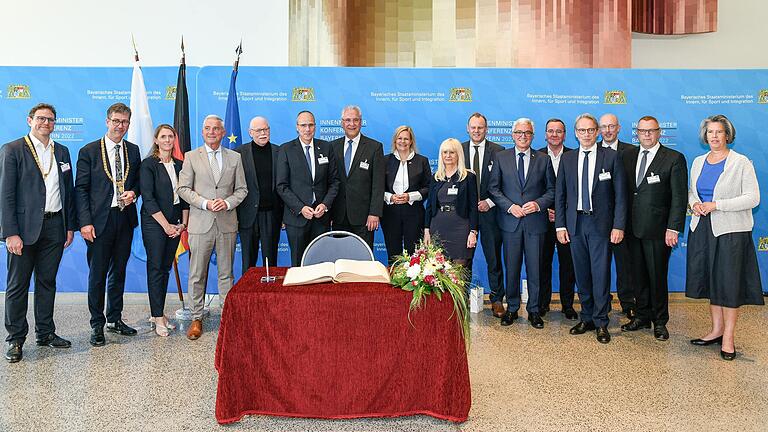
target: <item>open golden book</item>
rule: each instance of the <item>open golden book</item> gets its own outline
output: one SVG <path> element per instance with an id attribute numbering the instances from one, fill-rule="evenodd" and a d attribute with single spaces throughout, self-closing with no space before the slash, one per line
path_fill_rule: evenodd
<path id="1" fill-rule="evenodd" d="M 328 262 L 300 267 L 293 267 L 287 270 L 283 282 L 283 286 L 310 284 L 329 282 L 375 282 L 390 283 L 390 278 L 389 273 L 384 265 L 377 261 L 361 261 L 344 259 L 340 259 L 334 262 Z"/>

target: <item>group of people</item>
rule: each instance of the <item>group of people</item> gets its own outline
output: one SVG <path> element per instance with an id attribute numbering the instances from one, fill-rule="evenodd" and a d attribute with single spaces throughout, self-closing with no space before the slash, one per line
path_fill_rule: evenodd
<path id="1" fill-rule="evenodd" d="M 167 123 L 156 127 L 151 153 L 142 161 L 138 146 L 123 139 L 130 125 L 131 109 L 120 102 L 107 108 L 105 135 L 79 149 L 75 176 L 68 149 L 52 140 L 57 111 L 51 104 L 35 104 L 27 118 L 31 133 L 0 148 L 0 235 L 9 251 L 5 311 L 7 361 L 20 362 L 28 328 L 26 319 L 30 278 L 35 275 L 34 313 L 36 345 L 67 349 L 72 344 L 55 333 L 53 310 L 59 261 L 78 229 L 87 245 L 88 293 L 92 346 L 105 345 L 104 330 L 129 337 L 137 332 L 122 320 L 125 271 L 139 214 L 147 257 L 147 283 L 152 325 L 158 336 L 167 336 L 175 327 L 163 313 L 169 273 L 182 232 L 188 232 L 190 252 L 189 290 L 192 320 L 186 335 L 191 341 L 200 338 L 209 261 L 215 247 L 218 265 L 218 289 L 222 304 L 234 280 L 232 268 L 237 233 L 241 238 L 243 270 L 255 265 L 260 249 L 264 262 L 276 263 L 281 226 L 286 228 L 292 266 L 299 266 L 305 249 L 315 237 L 332 229 L 353 232 L 373 248 L 374 233 L 381 225 L 390 262 L 403 251 L 412 253 L 420 240 L 439 242 L 450 259 L 470 269 L 478 240 L 486 258 L 492 313 L 507 327 L 518 318 L 522 266 L 525 261 L 528 288 L 527 319 L 534 328 L 541 329 L 552 298 L 552 259 L 558 251 L 561 306 L 566 318 L 579 321 L 569 332 L 578 335 L 594 329 L 598 342 L 609 343 L 611 256 L 616 257 L 618 297 L 629 322 L 621 326 L 622 332 L 652 328 L 656 340 L 668 340 L 667 268 L 670 255 L 685 227 L 686 209 L 691 208 L 686 295 L 711 300 L 712 330 L 706 335 L 690 342 L 697 345 L 721 344 L 723 359 L 735 358 L 734 333 L 739 305 L 764 303 L 752 236 L 752 209 L 760 202 L 757 181 L 751 161 L 727 147 L 735 139 L 735 128 L 725 116 L 712 116 L 701 122 L 701 138 L 711 151 L 693 161 L 690 180 L 684 155 L 659 143 L 662 131 L 656 118 L 646 115 L 637 122 L 638 147 L 617 141 L 621 127 L 615 115 L 578 115 L 573 127 L 579 146 L 573 150 L 564 146 L 567 126 L 560 118 L 547 120 L 544 148 L 533 150 L 534 122 L 522 117 L 513 124 L 514 147 L 506 148 L 487 140 L 488 122 L 482 113 L 472 113 L 467 122 L 468 141 L 447 138 L 440 146 L 436 173 L 432 173 L 428 159 L 417 152 L 415 132 L 407 125 L 395 129 L 390 154 L 385 156 L 382 143 L 362 134 L 362 111 L 355 105 L 341 110 L 342 137 L 330 142 L 315 138 L 316 125 L 313 113 L 303 110 L 296 118 L 297 138 L 279 146 L 271 143 L 268 119 L 255 116 L 248 125 L 252 141 L 231 151 L 221 144 L 225 131 L 223 119 L 213 114 L 204 118 L 202 130 L 204 145 L 186 153 L 182 162 L 172 156 L 177 132 Z M 574 285 L 578 287 L 581 311 L 574 310 Z M 140 212 L 135 208 L 138 197 L 143 197 Z"/>

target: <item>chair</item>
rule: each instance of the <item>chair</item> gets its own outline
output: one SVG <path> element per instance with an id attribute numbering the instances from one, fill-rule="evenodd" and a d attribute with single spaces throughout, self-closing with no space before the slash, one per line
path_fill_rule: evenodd
<path id="1" fill-rule="evenodd" d="M 366 242 L 360 237 L 355 234 L 345 231 L 331 231 L 320 235 L 310 242 L 305 250 L 301 260 L 301 266 L 311 265 L 323 262 L 334 262 L 339 259 L 346 259 L 366 261 L 374 261 L 374 256 L 372 251 Z"/>

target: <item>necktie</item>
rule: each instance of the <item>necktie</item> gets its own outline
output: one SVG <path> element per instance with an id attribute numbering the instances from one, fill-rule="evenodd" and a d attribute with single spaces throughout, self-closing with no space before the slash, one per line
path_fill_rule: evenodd
<path id="1" fill-rule="evenodd" d="M 310 146 L 304 145 L 305 150 L 306 162 L 307 162 L 310 173 L 313 178 L 312 167 L 312 161 L 310 153 Z"/>
<path id="2" fill-rule="evenodd" d="M 480 189 L 480 176 L 481 174 L 480 169 L 479 146 L 480 145 L 474 145 L 474 150 L 475 150 L 473 159 L 472 168 L 472 169 L 475 173 L 477 177 L 477 181 L 478 193 L 479 195 Z"/>
<path id="3" fill-rule="evenodd" d="M 347 176 L 349 173 L 351 168 L 352 158 L 352 153 L 353 145 L 354 141 L 350 138 L 347 143 L 347 148 L 344 155 L 345 165 Z"/>
<path id="4" fill-rule="evenodd" d="M 643 150 L 643 155 L 640 164 L 639 170 L 637 174 L 636 183 L 636 188 L 637 186 L 638 188 L 642 181 L 646 168 L 647 160 L 647 156 L 649 152 L 649 150 Z"/>
<path id="5" fill-rule="evenodd" d="M 117 184 L 123 180 L 123 169 L 121 157 L 122 156 L 120 152 L 121 146 L 117 144 L 114 148 L 115 154 L 115 180 Z"/>
<path id="6" fill-rule="evenodd" d="M 221 173 L 218 163 L 217 156 L 217 152 L 218 154 L 219 150 L 216 150 L 212 152 L 212 156 L 210 160 L 211 168 L 215 182 L 218 183 L 220 179 Z"/>
<path id="7" fill-rule="evenodd" d="M 584 151 L 584 156 L 582 173 L 581 184 L 582 206 L 582 211 L 591 211 L 590 197 L 589 182 L 589 160 L 588 158 L 590 151 Z"/>
<path id="8" fill-rule="evenodd" d="M 525 153 L 518 153 L 519 158 L 518 165 L 518 176 L 521 188 L 521 190 L 525 183 L 525 175 L 524 166 L 525 168 L 524 161 Z"/>

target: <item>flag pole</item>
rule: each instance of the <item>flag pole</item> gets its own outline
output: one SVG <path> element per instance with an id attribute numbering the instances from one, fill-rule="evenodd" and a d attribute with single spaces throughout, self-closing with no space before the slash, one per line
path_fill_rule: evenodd
<path id="1" fill-rule="evenodd" d="M 191 312 L 186 306 L 184 299 L 178 267 L 178 256 L 175 256 L 173 262 L 173 267 L 179 300 L 182 306 L 179 310 L 176 311 L 176 318 L 180 320 L 191 320 Z M 181 41 L 181 54 L 180 65 L 185 67 L 185 53 L 183 36 L 182 34 Z"/>

